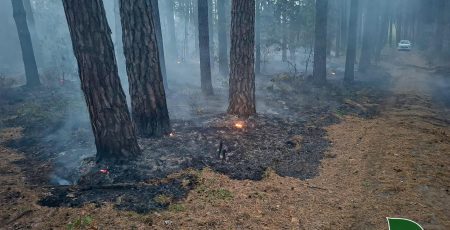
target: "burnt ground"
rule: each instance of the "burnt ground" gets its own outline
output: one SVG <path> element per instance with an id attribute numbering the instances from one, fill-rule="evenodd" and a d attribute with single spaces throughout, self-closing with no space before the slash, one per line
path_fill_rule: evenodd
<path id="1" fill-rule="evenodd" d="M 202 98 L 195 89 L 172 91 L 169 95 L 169 108 L 173 121 L 174 135 L 158 139 L 140 139 L 140 144 L 144 151 L 142 158 L 121 167 L 106 164 L 96 165 L 92 158 L 94 154 L 92 140 L 83 103 L 76 87 L 49 89 L 31 92 L 18 89 L 1 91 L 3 139 L 8 140 L 4 145 L 22 152 L 22 156 L 2 148 L 2 188 L 1 195 L 4 206 L 1 222 L 15 228 L 31 226 L 45 229 L 86 222 L 90 225 L 107 227 L 113 224 L 122 228 L 137 226 L 143 230 L 150 225 L 156 228 L 256 228 L 262 225 L 271 228 L 295 227 L 309 229 L 370 229 L 369 226 L 383 226 L 384 217 L 393 215 L 408 216 L 430 226 L 447 226 L 448 219 L 443 218 L 448 197 L 448 170 L 443 170 L 448 139 L 446 132 L 449 125 L 445 107 L 447 99 L 436 93 L 448 86 L 431 80 L 439 79 L 448 84 L 446 76 L 427 66 L 412 53 L 406 58 L 397 58 L 363 75 L 359 75 L 357 84 L 350 88 L 340 85 L 341 71 L 329 76 L 330 85 L 321 89 L 313 87 L 305 80 L 285 74 L 258 77 L 258 116 L 243 120 L 223 114 L 226 103 L 226 89 L 217 87 L 215 96 L 211 99 Z M 56 216 L 54 224 L 36 218 L 44 215 Z M 137 216 L 119 210 L 126 210 L 149 214 Z M 244 129 L 238 129 L 233 125 L 243 121 Z M 100 173 L 99 169 L 108 169 L 109 173 Z M 399 154 L 405 159 L 398 163 Z M 12 130 L 20 135 L 7 134 Z M 188 168 L 203 169 L 184 171 Z"/>
<path id="2" fill-rule="evenodd" d="M 156 139 L 139 139 L 144 154 L 140 158 L 128 164 L 119 166 L 105 163 L 95 164 L 93 139 L 80 93 L 71 85 L 55 88 L 30 91 L 19 88 L 4 92 L 4 103 L 8 106 L 2 106 L 6 118 L 2 120 L 5 127 L 24 127 L 23 138 L 11 141 L 6 145 L 25 153 L 26 158 L 16 162 L 27 173 L 27 181 L 33 185 L 56 185 L 50 190 L 52 195 L 41 200 L 40 204 L 52 207 L 57 206 L 75 207 L 92 202 L 100 204 L 106 201 L 112 201 L 123 195 L 136 198 L 121 202 L 121 208 L 143 212 L 164 207 L 156 203 L 146 202 L 159 194 L 168 194 L 172 197 L 179 199 L 189 190 L 179 187 L 180 183 L 174 183 L 158 185 L 144 185 L 137 187 L 89 187 L 89 185 L 104 185 L 130 183 L 148 183 L 189 168 L 200 169 L 207 167 L 236 179 L 261 180 L 269 167 L 280 175 L 304 179 L 311 178 L 317 175 L 320 161 L 329 145 L 324 127 L 337 123 L 343 115 L 350 114 L 368 118 L 377 115 L 377 102 L 387 94 L 379 85 L 387 83 L 383 79 L 387 74 L 379 71 L 371 77 L 350 88 L 340 85 L 342 73 L 338 72 L 330 80 L 330 84 L 323 88 L 315 88 L 307 81 L 299 77 L 293 77 L 286 73 L 275 76 L 258 76 L 258 105 L 261 107 L 257 116 L 244 119 L 223 114 L 226 103 L 226 90 L 220 87 L 216 89 L 216 95 L 211 98 L 205 98 L 191 91 L 182 90 L 169 93 L 168 99 L 176 102 L 180 98 L 189 98 L 170 107 L 171 114 L 175 114 L 175 118 L 172 122 L 173 130 L 172 135 Z M 72 184 L 85 185 L 90 189 L 67 186 Z M 243 123 L 243 129 L 235 127 L 235 123 Z M 101 173 L 100 169 L 107 169 L 108 173 Z M 135 196 L 138 194 L 147 194 L 148 196 Z"/>

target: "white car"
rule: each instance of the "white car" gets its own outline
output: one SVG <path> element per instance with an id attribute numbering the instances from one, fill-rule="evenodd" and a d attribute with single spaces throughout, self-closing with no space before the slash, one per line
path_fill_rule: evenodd
<path id="1" fill-rule="evenodd" d="M 401 40 L 398 45 L 397 49 L 400 51 L 410 51 L 412 47 L 412 43 L 408 40 Z"/>

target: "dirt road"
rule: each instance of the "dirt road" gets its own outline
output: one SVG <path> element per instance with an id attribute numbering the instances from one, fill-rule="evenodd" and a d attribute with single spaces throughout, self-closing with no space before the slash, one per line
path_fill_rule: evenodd
<path id="1" fill-rule="evenodd" d="M 434 76 L 433 71 L 421 57 L 413 53 L 401 53 L 379 64 L 391 74 L 390 94 L 381 105 L 381 114 L 371 120 L 347 115 L 340 123 L 327 128 L 328 138 L 332 143 L 321 165 L 319 177 L 303 181 L 295 178 L 281 177 L 270 171 L 262 181 L 232 180 L 225 176 L 206 169 L 198 173 L 200 179 L 198 187 L 189 193 L 185 200 L 171 205 L 167 211 L 142 215 L 114 210 L 109 204 L 98 208 L 91 205 L 81 208 L 47 208 L 35 204 L 44 191 L 24 187 L 24 180 L 19 168 L 14 166 L 14 161 L 21 160 L 20 153 L 1 147 L 0 182 L 0 198 L 3 204 L 0 209 L 0 228 L 17 229 L 29 227 L 36 229 L 65 228 L 70 223 L 79 223 L 79 228 L 100 227 L 111 229 L 301 229 L 387 229 L 386 217 L 402 217 L 415 220 L 426 229 L 450 229 L 450 123 L 449 108 L 444 106 L 447 99 L 436 97 L 436 93 L 444 83 L 448 84 L 444 78 Z M 7 130 L 2 133 L 2 139 L 17 138 L 19 130 Z"/>

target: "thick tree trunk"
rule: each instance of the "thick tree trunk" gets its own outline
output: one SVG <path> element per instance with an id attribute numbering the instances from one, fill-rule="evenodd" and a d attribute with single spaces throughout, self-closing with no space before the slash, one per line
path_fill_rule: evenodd
<path id="1" fill-rule="evenodd" d="M 357 30 L 358 8 L 358 1 L 360 0 L 351 0 L 350 17 L 349 22 L 347 47 L 346 60 L 345 69 L 344 80 L 346 83 L 350 83 L 354 81 L 354 68 L 356 57 L 356 52 L 357 34 Z"/>
<path id="2" fill-rule="evenodd" d="M 254 29 L 255 21 L 255 0 L 233 0 L 232 3 L 231 40 L 230 59 L 229 101 L 228 113 L 231 114 L 247 117 L 256 113 L 255 94 L 254 52 L 254 47 L 255 33 Z"/>
<path id="3" fill-rule="evenodd" d="M 123 39 L 128 77 L 129 81 L 133 120 L 137 128 L 138 134 L 144 137 L 158 136 L 168 134 L 171 130 L 163 82 L 156 31 L 157 30 L 153 12 L 155 6 L 153 0 L 121 0 L 120 8 L 123 33 Z"/>
<path id="4" fill-rule="evenodd" d="M 208 0 L 198 0 L 198 20 L 199 24 L 198 26 L 199 32 L 198 30 L 199 38 L 199 49 L 200 59 L 201 85 L 202 93 L 206 95 L 213 95 L 213 90 L 211 76 L 210 54 L 209 41 L 209 30 L 208 25 L 209 27 L 208 18 Z"/>
<path id="5" fill-rule="evenodd" d="M 140 152 L 135 133 L 127 107 L 125 96 L 120 83 L 114 53 L 113 43 L 110 34 L 111 32 L 107 22 L 102 0 L 63 0 L 64 7 L 72 41 L 74 52 L 77 59 L 81 84 L 89 112 L 97 150 L 97 159 L 100 160 L 106 159 L 111 160 L 128 159 L 139 154 Z"/>
<path id="6" fill-rule="evenodd" d="M 28 28 L 26 11 L 25 10 L 24 5 L 22 0 L 11 0 L 13 8 L 13 14 L 20 42 L 22 52 L 22 56 L 25 70 L 26 80 L 26 87 L 32 87 L 39 86 L 40 84 L 39 76 L 36 63 L 33 47 L 31 39 L 30 32 Z"/>
<path id="7" fill-rule="evenodd" d="M 166 91 L 168 88 L 167 78 L 166 69 L 166 65 L 164 47 L 164 41 L 163 41 L 161 25 L 159 3 L 158 5 L 158 0 L 152 0 L 153 8 L 152 10 L 155 24 L 156 35 L 158 47 L 160 63 L 161 71 L 161 73 L 163 77 L 163 81 L 165 89 Z"/>
<path id="8" fill-rule="evenodd" d="M 225 9 L 226 8 L 224 0 L 219 0 L 217 1 L 218 7 L 217 5 L 218 13 L 218 30 L 219 62 L 219 69 L 220 73 L 224 75 L 228 75 L 229 71 L 228 61 L 227 34 L 227 25 Z"/>
<path id="9" fill-rule="evenodd" d="M 261 0 L 256 0 L 256 7 L 255 26 L 255 34 L 256 32 L 255 39 L 255 47 L 256 51 L 255 56 L 255 72 L 256 74 L 260 74 L 261 54 L 261 17 L 260 19 L 261 11 Z"/>
<path id="10" fill-rule="evenodd" d="M 315 31 L 314 54 L 314 63 L 313 76 L 313 80 L 316 85 L 324 85 L 326 82 L 326 68 L 327 46 L 327 26 L 328 4 L 328 0 L 316 0 L 315 26 Z"/>

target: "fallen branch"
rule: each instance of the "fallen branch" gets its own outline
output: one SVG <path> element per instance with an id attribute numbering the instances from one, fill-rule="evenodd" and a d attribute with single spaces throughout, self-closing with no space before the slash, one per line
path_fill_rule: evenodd
<path id="1" fill-rule="evenodd" d="M 14 222 L 27 215 L 32 213 L 34 211 L 32 210 L 27 210 L 23 212 L 19 214 L 19 215 L 7 222 L 6 221 L 6 225 L 8 225 Z"/>

